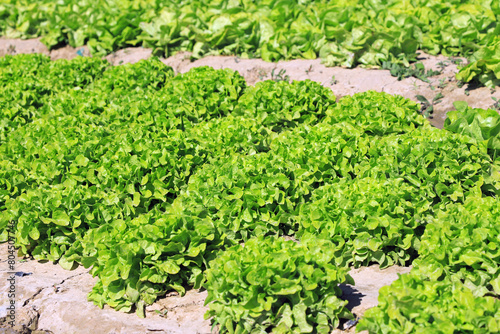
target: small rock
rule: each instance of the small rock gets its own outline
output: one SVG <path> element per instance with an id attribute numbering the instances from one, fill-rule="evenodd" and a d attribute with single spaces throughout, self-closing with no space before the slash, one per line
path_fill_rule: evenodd
<path id="1" fill-rule="evenodd" d="M 360 318 L 355 318 L 357 319 L 348 320 L 348 321 L 344 323 L 343 328 L 343 330 L 347 330 L 353 327 L 358 323 L 359 319 Z"/>

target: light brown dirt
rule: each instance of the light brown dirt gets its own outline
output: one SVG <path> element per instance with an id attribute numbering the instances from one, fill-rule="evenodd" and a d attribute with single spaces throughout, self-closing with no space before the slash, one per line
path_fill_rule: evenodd
<path id="1" fill-rule="evenodd" d="M 117 51 L 105 57 L 113 65 L 119 65 L 129 63 L 135 63 L 143 59 L 147 59 L 151 57 L 152 51 L 151 49 L 139 48 L 128 48 Z"/>
<path id="2" fill-rule="evenodd" d="M 183 298 L 175 294 L 160 299 L 154 304 L 146 308 L 146 318 L 141 319 L 134 313 L 129 314 L 116 311 L 107 306 L 102 309 L 87 300 L 87 296 L 98 279 L 89 275 L 89 270 L 82 267 L 69 271 L 62 269 L 59 265 L 47 262 L 43 263 L 33 260 L 24 260 L 18 259 L 14 271 L 29 274 L 22 277 L 15 277 L 16 311 L 16 325 L 13 329 L 19 333 L 30 333 L 35 330 L 57 334 L 76 333 L 111 333 L 116 334 L 127 333 L 161 333 L 170 334 L 193 333 L 206 334 L 211 333 L 210 320 L 204 320 L 204 314 L 208 308 L 203 306 L 207 291 L 189 290 Z M 7 262 L 7 244 L 0 244 L 0 280 L 4 282 L 13 275 L 8 271 Z M 6 317 L 6 308 L 9 303 L 8 294 L 9 284 L 1 284 L 0 288 L 0 326 L 8 327 L 1 319 Z"/>
<path id="3" fill-rule="evenodd" d="M 17 324 L 14 330 L 4 329 L 7 301 L 7 285 L 0 285 L 0 333 L 172 333 L 212 333 L 209 319 L 204 321 L 206 291 L 190 290 L 183 298 L 172 292 L 146 309 L 146 319 L 140 319 L 136 315 L 117 312 L 107 307 L 102 310 L 87 300 L 87 295 L 96 281 L 84 268 L 80 267 L 72 271 L 66 271 L 54 264 L 28 260 L 17 262 L 15 270 L 32 274 L 16 278 Z M 435 104 L 431 123 L 441 128 L 447 112 L 453 109 L 453 102 L 459 100 L 467 101 L 471 107 L 486 108 L 494 106 L 492 97 L 500 98 L 500 92 L 493 92 L 486 88 L 459 87 L 454 77 L 458 67 L 450 63 L 449 59 L 443 56 L 435 57 L 422 54 L 420 59 L 427 68 L 438 69 L 439 62 L 448 62 L 440 75 L 430 78 L 430 84 L 414 78 L 409 78 L 399 81 L 386 70 L 330 68 L 323 66 L 319 60 L 298 60 L 270 63 L 257 59 L 242 59 L 232 56 L 211 56 L 192 62 L 188 52 L 182 52 L 161 61 L 173 68 L 176 73 L 184 73 L 196 66 L 211 66 L 217 69 L 230 68 L 238 71 L 251 86 L 260 81 L 271 79 L 301 80 L 310 79 L 330 88 L 339 97 L 369 90 L 383 91 L 388 93 L 401 95 L 416 101 L 416 95 L 423 95 L 431 102 L 438 93 L 444 94 L 441 102 Z M 380 287 L 391 284 L 401 274 L 408 272 L 410 268 L 394 267 L 382 270 L 375 266 L 351 270 L 356 286 L 342 286 L 349 308 L 359 317 L 368 309 L 376 305 Z M 38 40 L 10 40 L 0 37 L 0 55 L 38 52 L 48 55 L 53 59 L 71 59 L 80 55 L 89 56 L 87 47 L 78 48 L 66 47 L 50 51 Z M 105 57 L 114 65 L 136 62 L 151 57 L 151 50 L 140 48 L 126 48 Z M 0 278 L 4 283 L 9 275 L 6 262 L 7 244 L 0 244 Z M 354 333 L 355 327 L 347 331 L 336 330 L 332 333 Z"/>
<path id="4" fill-rule="evenodd" d="M 23 54 L 38 53 L 49 55 L 50 53 L 47 47 L 42 43 L 41 43 L 39 38 L 35 39 L 28 40 L 14 39 L 7 39 L 0 36 L 0 57 L 7 55 Z"/>

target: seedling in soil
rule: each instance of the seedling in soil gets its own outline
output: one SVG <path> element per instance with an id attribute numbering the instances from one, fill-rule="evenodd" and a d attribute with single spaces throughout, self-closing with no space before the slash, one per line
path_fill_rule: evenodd
<path id="1" fill-rule="evenodd" d="M 263 80 L 266 76 L 267 78 L 267 74 L 265 70 L 261 69 L 260 69 L 258 73 L 259 80 Z"/>
<path id="2" fill-rule="evenodd" d="M 430 115 L 433 111 L 433 105 L 422 95 L 418 95 L 414 96 L 421 102 L 421 112 L 424 116 L 425 118 L 430 117 Z"/>
<path id="3" fill-rule="evenodd" d="M 440 72 L 443 72 L 445 67 L 446 67 L 450 64 L 446 61 L 439 61 L 441 62 L 437 63 L 437 65 L 440 70 Z"/>
<path id="4" fill-rule="evenodd" d="M 313 67 L 311 64 L 308 69 L 305 70 L 306 74 L 308 74 L 313 71 Z"/>
<path id="5" fill-rule="evenodd" d="M 12 55 L 16 54 L 16 49 L 15 45 L 9 45 L 8 49 L 7 50 L 7 54 Z"/>
<path id="6" fill-rule="evenodd" d="M 494 102 L 493 107 L 495 110 L 500 111 L 500 99 L 499 99 L 495 97 L 491 97 Z"/>
<path id="7" fill-rule="evenodd" d="M 338 83 L 338 82 L 335 77 L 335 75 L 333 75 L 330 82 L 330 85 L 334 85 Z"/>
<path id="8" fill-rule="evenodd" d="M 432 103 L 427 99 L 427 98 L 422 95 L 418 95 L 414 96 L 421 102 L 421 112 L 424 117 L 428 118 L 432 118 L 431 114 L 433 113 L 434 107 L 437 104 L 441 102 L 444 97 L 441 93 L 439 93 L 433 98 Z"/>
<path id="9" fill-rule="evenodd" d="M 444 97 L 444 96 L 440 91 L 433 99 L 433 105 L 440 103 Z"/>
<path id="10" fill-rule="evenodd" d="M 382 68 L 390 70 L 391 75 L 397 77 L 399 81 L 404 78 L 413 77 L 417 78 L 423 81 L 428 83 L 430 82 L 428 78 L 432 76 L 440 74 L 442 72 L 436 71 L 431 69 L 426 71 L 423 63 L 419 62 L 415 63 L 413 66 L 407 67 L 400 65 L 396 63 L 388 62 L 382 62 Z"/>
<path id="11" fill-rule="evenodd" d="M 285 69 L 281 69 L 278 73 L 279 74 L 275 74 L 275 69 L 273 69 L 271 73 L 271 79 L 276 82 L 283 81 L 289 82 L 290 81 L 290 77 L 284 73 L 286 73 L 286 71 Z"/>
<path id="12" fill-rule="evenodd" d="M 413 83 L 413 85 L 412 89 L 416 91 L 417 91 L 419 87 L 418 87 L 416 79 Z"/>
<path id="13" fill-rule="evenodd" d="M 444 89 L 447 85 L 446 81 L 445 83 L 446 79 L 447 78 L 443 78 L 439 80 L 439 83 L 437 87 L 441 89 Z"/>
<path id="14" fill-rule="evenodd" d="M 459 66 L 462 66 L 463 62 L 463 60 L 459 58 L 454 58 L 450 57 L 449 60 L 450 60 L 452 64 Z"/>
<path id="15" fill-rule="evenodd" d="M 158 310 L 155 310 L 156 313 L 162 317 L 166 318 L 168 311 L 166 308 L 163 312 Z"/>

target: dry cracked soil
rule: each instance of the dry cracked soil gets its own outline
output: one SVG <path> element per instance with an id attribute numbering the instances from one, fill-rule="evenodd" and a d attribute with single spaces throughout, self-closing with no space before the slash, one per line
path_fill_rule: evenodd
<path id="1" fill-rule="evenodd" d="M 210 320 L 204 320 L 206 291 L 190 290 L 182 297 L 175 293 L 170 293 L 146 308 L 146 316 L 143 320 L 135 315 L 115 311 L 106 305 L 103 310 L 86 299 L 97 279 L 91 276 L 88 269 L 80 267 L 70 271 L 63 270 L 59 265 L 48 262 L 43 263 L 29 258 L 17 258 L 15 266 L 16 278 L 15 282 L 16 296 L 16 325 L 12 328 L 6 323 L 9 285 L 7 279 L 11 276 L 7 264 L 7 244 L 0 244 L 0 312 L 0 333 L 66 334 L 73 333 L 180 333 L 217 333 L 217 328 L 212 329 Z M 228 68 L 238 71 L 250 85 L 267 79 L 311 80 L 316 81 L 329 88 L 339 97 L 369 90 L 383 91 L 392 94 L 398 94 L 418 102 L 416 95 L 422 95 L 432 104 L 434 110 L 429 120 L 435 127 L 442 127 L 448 111 L 453 110 L 453 102 L 461 100 L 476 108 L 495 108 L 493 97 L 500 99 L 500 93 L 484 87 L 461 86 L 456 80 L 457 60 L 441 56 L 430 56 L 420 52 L 419 59 L 427 69 L 440 70 L 440 74 L 429 78 L 429 83 L 412 77 L 398 81 L 388 70 L 356 68 L 325 67 L 319 60 L 296 60 L 271 63 L 256 59 L 243 59 L 233 56 L 210 56 L 194 61 L 190 61 L 190 53 L 184 52 L 161 60 L 179 73 L 183 73 L 194 67 L 207 65 L 217 69 Z M 378 292 L 381 287 L 392 283 L 401 274 L 409 272 L 410 268 L 395 266 L 382 270 L 374 266 L 352 269 L 350 273 L 356 282 L 356 286 L 342 285 L 343 297 L 349 301 L 348 307 L 360 318 L 367 309 L 377 305 Z M 55 60 L 91 55 L 86 47 L 74 48 L 69 46 L 49 51 L 38 39 L 24 40 L 0 38 L 0 55 L 28 53 L 43 53 Z M 126 48 L 105 57 L 114 65 L 136 62 L 151 57 L 151 50 L 142 48 Z M 333 333 L 354 333 L 355 327 L 346 330 L 336 329 Z"/>

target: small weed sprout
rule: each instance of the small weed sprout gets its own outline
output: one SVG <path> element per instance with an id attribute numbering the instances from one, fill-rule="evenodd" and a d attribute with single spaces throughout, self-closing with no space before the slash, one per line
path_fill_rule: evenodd
<path id="1" fill-rule="evenodd" d="M 443 78 L 439 80 L 438 88 L 443 89 L 447 86 L 447 83 L 445 82 L 446 80 L 446 78 Z"/>
<path id="2" fill-rule="evenodd" d="M 433 113 L 435 105 L 441 102 L 444 97 L 442 93 L 438 93 L 433 99 L 431 103 L 427 98 L 422 95 L 418 95 L 414 96 L 421 102 L 421 112 L 424 117 L 428 118 L 432 118 L 431 114 Z"/>
<path id="3" fill-rule="evenodd" d="M 161 317 L 162 317 L 166 318 L 168 313 L 168 310 L 166 309 L 162 311 L 157 310 L 153 310 Z"/>
<path id="4" fill-rule="evenodd" d="M 417 91 L 419 87 L 418 87 L 416 79 L 415 81 L 414 79 L 413 84 L 412 90 Z"/>
<path id="5" fill-rule="evenodd" d="M 495 97 L 491 97 L 494 102 L 493 107 L 495 110 L 500 111 L 500 99 L 499 99 Z"/>
<path id="6" fill-rule="evenodd" d="M 388 62 L 384 61 L 382 64 L 382 69 L 390 70 L 391 75 L 398 78 L 398 80 L 402 80 L 404 78 L 414 77 L 419 79 L 425 82 L 430 83 L 428 78 L 436 75 L 441 74 L 441 72 L 432 70 L 426 70 L 422 62 L 418 62 L 409 67 L 406 67 L 402 65 L 388 61 Z"/>
<path id="7" fill-rule="evenodd" d="M 437 67 L 439 68 L 440 72 L 443 72 L 445 68 L 449 65 L 449 62 L 445 61 L 441 61 L 437 63 Z"/>
<path id="8" fill-rule="evenodd" d="M 444 96 L 440 91 L 433 99 L 433 105 L 440 103 L 444 97 Z"/>
<path id="9" fill-rule="evenodd" d="M 275 73 L 275 69 L 273 69 L 271 73 L 271 80 L 278 82 L 280 81 L 284 81 L 289 82 L 290 80 L 290 79 L 289 75 L 286 75 L 286 71 L 285 69 L 281 69 L 276 75 Z"/>
<path id="10" fill-rule="evenodd" d="M 259 80 L 263 80 L 266 76 L 267 78 L 267 74 L 265 70 L 261 69 L 259 69 L 258 74 Z"/>
<path id="11" fill-rule="evenodd" d="M 450 62 L 455 65 L 460 66 L 464 65 L 463 64 L 463 60 L 459 58 L 457 58 L 449 57 Z"/>

